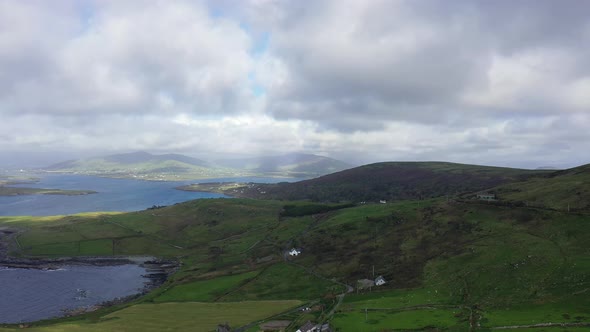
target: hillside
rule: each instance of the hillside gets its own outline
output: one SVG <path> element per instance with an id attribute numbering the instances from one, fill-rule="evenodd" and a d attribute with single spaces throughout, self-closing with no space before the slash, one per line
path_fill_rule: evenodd
<path id="1" fill-rule="evenodd" d="M 233 159 L 219 160 L 217 164 L 227 167 L 252 171 L 258 173 L 283 175 L 288 174 L 294 177 L 314 177 L 332 173 L 347 169 L 352 167 L 351 165 L 341 161 L 327 157 L 310 154 L 294 153 L 276 156 L 265 156 L 249 158 Z"/>
<path id="2" fill-rule="evenodd" d="M 178 154 L 170 154 L 156 155 L 145 152 L 134 152 L 93 158 L 67 161 L 49 166 L 43 170 L 54 172 L 64 172 L 115 177 L 135 178 L 149 180 L 178 180 L 252 176 L 285 177 L 297 177 L 310 178 L 338 171 L 350 167 L 346 163 L 325 157 L 305 154 L 291 154 L 280 156 L 240 159 L 231 160 L 214 164 L 206 161 Z"/>
<path id="3" fill-rule="evenodd" d="M 367 165 L 327 175 L 314 179 L 291 183 L 287 183 L 245 186 L 239 190 L 225 192 L 228 194 L 255 198 L 293 200 L 310 199 L 316 201 L 341 201 L 366 202 L 401 200 L 424 199 L 480 190 L 511 182 L 519 181 L 547 173 L 547 171 L 540 171 L 495 167 L 460 164 L 443 162 L 387 162 Z"/>
<path id="4" fill-rule="evenodd" d="M 193 329 L 211 332 L 220 319 L 233 327 L 248 326 L 247 331 L 257 331 L 255 321 L 273 318 L 292 321 L 287 331 L 294 331 L 307 320 L 328 322 L 338 331 L 447 330 L 451 331 L 486 330 L 502 327 L 541 324 L 563 324 L 570 331 L 588 331 L 583 327 L 590 323 L 590 264 L 586 253 L 590 230 L 585 215 L 518 207 L 514 208 L 439 200 L 427 200 L 389 204 L 370 204 L 354 207 L 293 202 L 261 201 L 237 199 L 216 199 L 192 201 L 161 209 L 122 214 L 32 218 L 26 217 L 0 217 L 0 227 L 21 228 L 17 244 L 11 246 L 13 254 L 32 256 L 104 256 L 151 255 L 181 259 L 182 267 L 165 285 L 139 300 L 79 317 L 42 323 L 31 331 L 92 331 L 111 330 L 148 331 Z M 347 287 L 357 287 L 357 280 L 380 276 L 388 282 L 383 286 L 344 292 Z M 291 247 L 302 248 L 299 257 L 284 256 L 284 252 Z M 310 307 L 309 311 L 290 309 Z"/>
<path id="5" fill-rule="evenodd" d="M 590 164 L 585 165 L 565 170 L 557 171 L 552 172 L 543 176 L 531 178 L 526 181 L 512 183 L 499 186 L 488 191 L 496 194 L 499 201 L 506 201 L 518 204 L 538 207 L 562 210 L 590 210 Z"/>
<path id="6" fill-rule="evenodd" d="M 145 152 L 135 152 L 133 153 L 119 154 L 93 158 L 67 161 L 46 167 L 44 170 L 54 172 L 63 172 L 121 178 L 132 178 L 150 180 L 172 180 L 199 179 L 250 175 L 251 174 L 232 169 L 214 167 L 205 161 L 198 159 L 178 154 L 170 154 L 156 155 Z"/>

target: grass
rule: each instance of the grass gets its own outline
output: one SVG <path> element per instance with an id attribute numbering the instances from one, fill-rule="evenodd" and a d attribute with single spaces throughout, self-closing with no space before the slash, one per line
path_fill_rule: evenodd
<path id="1" fill-rule="evenodd" d="M 257 278 L 235 291 L 224 297 L 223 300 L 232 301 L 238 300 L 285 299 L 298 299 L 307 300 L 321 297 L 326 294 L 337 294 L 343 292 L 343 287 L 332 282 L 313 276 L 303 269 L 299 267 L 284 263 L 280 263 L 272 266 L 261 273 Z"/>
<path id="2" fill-rule="evenodd" d="M 214 331 L 218 324 L 227 322 L 234 328 L 272 316 L 300 305 L 301 301 L 292 300 L 288 301 L 258 301 L 252 302 L 248 301 L 228 303 L 201 303 L 197 302 L 175 303 L 145 304 L 135 305 L 107 315 L 94 322 L 85 321 L 75 322 L 69 322 L 47 326 L 29 328 L 27 331 L 36 332 L 58 332 L 81 331 L 93 332 L 114 331 L 128 332 L 171 331 Z M 11 329 L 0 329 L 0 331 Z"/>
<path id="3" fill-rule="evenodd" d="M 364 310 L 337 314 L 332 322 L 337 331 L 355 331 L 359 332 L 401 330 L 423 330 L 427 328 L 431 328 L 446 329 L 450 327 L 459 327 L 467 330 L 468 324 L 459 317 L 461 314 L 461 309 L 425 309 L 421 310 L 395 311 L 367 311 L 366 314 Z"/>
<path id="4" fill-rule="evenodd" d="M 221 296 L 225 293 L 257 276 L 258 270 L 246 273 L 220 277 L 209 280 L 196 281 L 184 284 L 181 284 L 170 289 L 161 294 L 152 301 L 156 302 L 171 302 L 194 301 L 212 301 Z"/>
<path id="5" fill-rule="evenodd" d="M 483 329 L 511 325 L 524 325 L 545 322 L 568 322 L 585 321 L 590 315 L 590 251 L 590 220 L 587 215 L 521 207 L 508 207 L 450 201 L 439 199 L 397 202 L 392 204 L 369 204 L 345 208 L 319 215 L 282 218 L 278 215 L 286 202 L 220 199 L 195 201 L 155 210 L 105 215 L 97 214 L 46 218 L 12 217 L 0 218 L 0 226 L 21 227 L 24 231 L 19 237 L 23 253 L 30 255 L 154 255 L 179 259 L 183 266 L 162 288 L 140 301 L 145 310 L 157 305 L 167 308 L 199 301 L 223 302 L 280 300 L 325 301 L 327 313 L 344 287 L 336 281 L 354 285 L 358 279 L 382 275 L 389 283 L 370 292 L 347 295 L 333 318 L 333 323 L 342 331 L 377 331 L 389 328 L 408 329 L 438 328 L 444 330 L 465 330 L 470 310 L 479 318 Z M 80 324 L 86 328 L 131 321 L 132 311 L 125 318 L 114 314 L 107 317 L 119 319 L 91 324 L 84 319 L 55 325 L 60 327 Z M 290 262 L 283 262 L 282 252 L 292 246 L 302 247 L 302 254 Z M 384 309 L 370 312 L 366 322 L 364 309 Z M 303 314 L 293 314 L 292 319 L 299 320 Z"/>

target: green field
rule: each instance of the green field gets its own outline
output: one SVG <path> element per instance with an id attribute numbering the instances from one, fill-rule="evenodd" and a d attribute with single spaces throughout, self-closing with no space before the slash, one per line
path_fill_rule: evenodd
<path id="1" fill-rule="evenodd" d="M 55 325 L 31 328 L 26 331 L 55 332 L 84 331 L 92 332 L 115 331 L 127 332 L 170 331 L 214 331 L 218 324 L 228 323 L 233 327 L 237 327 L 275 315 L 300 305 L 301 301 L 258 301 L 254 302 L 245 301 L 230 303 L 200 303 L 196 302 L 178 303 L 144 304 L 135 305 L 105 316 L 94 322 L 85 321 L 60 323 Z M 1 331 L 13 329 L 0 329 Z"/>
<path id="2" fill-rule="evenodd" d="M 118 214 L 90 214 L 55 217 L 1 217 L 0 227 L 19 228 L 18 243 L 10 246 L 12 254 L 23 256 L 102 256 L 151 255 L 179 261 L 181 268 L 163 286 L 135 302 L 79 317 L 43 323 L 41 331 L 156 330 L 178 330 L 202 320 L 204 332 L 226 319 L 233 325 L 242 325 L 272 316 L 300 304 L 313 303 L 319 307 L 314 313 L 291 312 L 280 317 L 302 323 L 307 319 L 328 321 L 339 331 L 438 330 L 461 331 L 549 323 L 577 324 L 590 322 L 590 215 L 534 208 L 499 206 L 472 201 L 433 199 L 353 206 L 322 206 L 305 202 L 266 201 L 242 199 L 212 199 L 188 202 L 160 209 Z M 343 284 L 355 286 L 358 279 L 385 276 L 387 285 L 349 293 L 331 315 L 338 297 L 346 288 Z M 302 254 L 295 258 L 283 255 L 291 247 L 302 248 Z M 535 328 L 535 331 L 565 331 L 562 327 Z M 585 327 L 566 327 L 572 331 L 586 331 Z"/>

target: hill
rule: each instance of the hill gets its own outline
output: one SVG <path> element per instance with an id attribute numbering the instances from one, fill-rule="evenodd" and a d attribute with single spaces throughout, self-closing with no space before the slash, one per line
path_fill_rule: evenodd
<path id="1" fill-rule="evenodd" d="M 214 164 L 203 160 L 178 154 L 170 154 L 156 155 L 145 152 L 136 152 L 77 160 L 71 160 L 48 166 L 44 170 L 54 172 L 67 172 L 114 177 L 136 178 L 150 180 L 177 180 L 253 176 L 284 177 L 300 177 L 309 178 L 341 170 L 350 167 L 348 164 L 330 158 L 306 154 L 290 154 L 279 156 L 228 160 Z"/>
<path id="2" fill-rule="evenodd" d="M 446 162 L 386 162 L 362 166 L 327 175 L 314 179 L 291 183 L 252 185 L 226 192 L 231 195 L 268 199 L 296 200 L 309 199 L 315 201 L 329 201 L 336 202 L 341 201 L 366 202 L 401 200 L 423 199 L 456 194 L 481 190 L 510 182 L 521 181 L 531 177 L 546 174 L 548 171 L 540 171 L 450 163 Z"/>
<path id="3" fill-rule="evenodd" d="M 545 208 L 564 210 L 590 210 L 590 164 L 564 170 L 556 171 L 524 181 L 500 185 L 488 191 L 495 194 L 500 202 L 510 202 L 516 204 Z"/>
<path id="4" fill-rule="evenodd" d="M 162 287 L 131 303 L 100 310 L 80 317 L 46 322 L 30 328 L 34 331 L 90 331 L 113 330 L 148 331 L 193 329 L 207 331 L 214 330 L 216 321 L 203 320 L 194 317 L 217 317 L 233 327 L 243 326 L 248 332 L 257 330 L 248 323 L 271 318 L 292 321 L 287 331 L 294 331 L 307 320 L 329 322 L 338 331 L 432 330 L 472 331 L 543 324 L 561 324 L 559 328 L 546 331 L 587 331 L 586 325 L 590 324 L 590 263 L 586 254 L 590 231 L 586 215 L 519 207 L 508 207 L 442 200 L 426 200 L 388 204 L 369 204 L 358 206 L 234 199 L 195 200 L 160 209 L 121 214 L 33 218 L 27 217 L 0 217 L 0 227 L 19 228 L 18 243 L 11 246 L 13 254 L 29 256 L 104 256 L 151 255 L 182 260 L 180 270 Z M 387 283 L 383 286 L 366 289 L 357 288 L 357 279 L 371 279 L 382 275 Z M 301 254 L 295 258 L 283 253 L 293 247 L 301 248 Z M 293 306 L 311 310 L 292 310 Z"/>
<path id="5" fill-rule="evenodd" d="M 121 178 L 133 178 L 149 180 L 172 180 L 197 179 L 242 176 L 251 175 L 251 174 L 236 170 L 211 166 L 208 162 L 198 159 L 178 154 L 170 154 L 156 155 L 145 152 L 135 152 L 133 153 L 119 154 L 93 158 L 67 161 L 52 165 L 45 168 L 44 170 L 54 172 L 63 172 Z"/>
<path id="6" fill-rule="evenodd" d="M 315 177 L 347 169 L 353 167 L 349 164 L 335 159 L 317 155 L 298 153 L 292 153 L 275 156 L 265 156 L 249 158 L 233 159 L 219 160 L 217 164 L 227 167 L 252 171 L 257 173 L 283 175 L 287 174 L 294 177 Z"/>

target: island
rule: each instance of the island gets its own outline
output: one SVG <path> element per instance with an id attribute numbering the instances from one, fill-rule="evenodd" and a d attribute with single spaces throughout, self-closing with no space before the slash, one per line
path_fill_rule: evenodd
<path id="1" fill-rule="evenodd" d="M 85 195 L 97 193 L 96 191 L 88 190 L 70 190 L 56 189 L 42 188 L 20 187 L 14 187 L 14 185 L 27 184 L 33 184 L 39 181 L 39 179 L 31 176 L 8 176 L 0 176 L 0 196 L 7 196 L 30 195 L 40 194 L 45 195 L 66 195 L 68 196 Z"/>
<path id="2" fill-rule="evenodd" d="M 30 195 L 34 195 L 38 194 L 47 195 L 63 195 L 72 196 L 94 194 L 98 192 L 90 190 L 68 190 L 56 189 L 36 188 L 14 187 L 0 186 L 0 196 L 7 196 Z"/>

